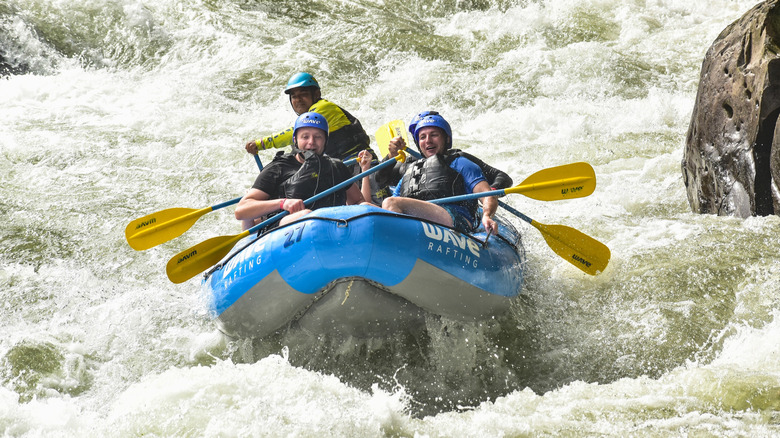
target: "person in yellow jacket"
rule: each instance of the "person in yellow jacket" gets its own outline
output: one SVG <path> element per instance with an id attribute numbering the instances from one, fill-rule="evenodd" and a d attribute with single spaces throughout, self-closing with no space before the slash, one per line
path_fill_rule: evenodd
<path id="1" fill-rule="evenodd" d="M 329 129 L 328 140 L 325 151 L 328 156 L 343 160 L 355 157 L 361 150 L 368 150 L 375 156 L 369 145 L 370 139 L 362 127 L 358 119 L 342 108 L 331 102 L 321 98 L 320 86 L 314 77 L 309 73 L 301 72 L 295 74 L 289 79 L 284 92 L 289 95 L 290 102 L 293 109 L 298 115 L 308 112 L 314 112 L 323 115 L 328 123 Z M 257 151 L 273 148 L 282 148 L 293 145 L 293 126 L 278 133 L 248 142 L 245 147 L 248 153 L 257 155 Z"/>

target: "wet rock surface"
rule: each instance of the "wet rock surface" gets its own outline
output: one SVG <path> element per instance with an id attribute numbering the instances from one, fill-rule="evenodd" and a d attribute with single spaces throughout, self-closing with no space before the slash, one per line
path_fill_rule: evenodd
<path id="1" fill-rule="evenodd" d="M 780 179 L 780 132 L 776 129 L 780 107 L 780 9 L 777 0 L 770 0 L 759 4 L 725 29 L 716 39 L 707 52 L 702 67 L 698 92 L 687 136 L 682 166 L 683 177 L 690 205 L 694 212 L 743 217 L 775 214 L 780 211 L 780 194 L 777 183 Z"/>

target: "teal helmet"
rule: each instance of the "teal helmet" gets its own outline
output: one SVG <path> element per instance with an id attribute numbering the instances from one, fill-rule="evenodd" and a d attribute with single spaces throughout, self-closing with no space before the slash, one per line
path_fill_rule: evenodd
<path id="1" fill-rule="evenodd" d="M 451 149 L 452 145 L 452 132 L 449 124 L 441 115 L 435 114 L 437 115 L 431 115 L 425 116 L 418 121 L 415 127 L 414 134 L 414 140 L 419 150 L 419 131 L 424 128 L 429 127 L 436 127 L 443 130 L 447 137 L 447 141 L 445 150 Z"/>
<path id="2" fill-rule="evenodd" d="M 310 87 L 320 89 L 319 85 L 315 78 L 311 74 L 304 72 L 300 72 L 293 75 L 287 82 L 286 87 L 284 91 L 286 94 L 290 94 L 292 89 L 306 87 Z"/>
<path id="3" fill-rule="evenodd" d="M 293 136 L 294 140 L 298 129 L 304 127 L 311 127 L 323 130 L 327 139 L 329 131 L 329 126 L 326 118 L 319 113 L 311 112 L 307 112 L 302 114 L 296 119 L 293 130 Z"/>

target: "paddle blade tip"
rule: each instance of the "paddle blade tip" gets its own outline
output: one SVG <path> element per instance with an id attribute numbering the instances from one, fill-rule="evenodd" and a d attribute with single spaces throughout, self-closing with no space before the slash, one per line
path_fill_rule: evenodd
<path id="1" fill-rule="evenodd" d="M 532 220 L 531 224 L 540 231 L 551 249 L 562 258 L 589 275 L 597 275 L 605 270 L 611 257 L 611 252 L 607 246 L 595 239 L 571 227 L 560 225 L 546 225 Z"/>
<path id="2" fill-rule="evenodd" d="M 130 237 L 126 235 L 126 240 L 128 244 L 133 250 L 138 251 L 144 251 L 151 248 L 156 245 L 147 244 L 143 245 L 138 242 Z"/>
<path id="3" fill-rule="evenodd" d="M 565 259 L 573 265 L 589 275 L 598 275 L 605 271 L 606 267 L 608 266 L 611 255 L 609 248 L 602 244 L 600 247 L 590 247 L 590 254 L 572 253 L 570 257 Z"/>
<path id="4" fill-rule="evenodd" d="M 125 237 L 128 244 L 131 248 L 137 251 L 142 251 L 153 247 L 155 244 L 147 239 L 140 238 L 138 235 L 139 226 L 138 225 L 139 220 L 135 220 L 128 224 L 125 230 Z"/>
<path id="5" fill-rule="evenodd" d="M 206 265 L 199 256 L 199 250 L 197 246 L 181 252 L 170 259 L 166 266 L 166 272 L 170 281 L 176 284 L 182 283 L 194 277 L 212 265 L 213 263 Z"/>
<path id="6" fill-rule="evenodd" d="M 177 284 L 188 280 L 212 266 L 216 264 L 229 253 L 238 240 L 248 235 L 249 231 L 245 231 L 235 236 L 221 236 L 212 238 L 200 243 L 181 252 L 176 255 L 169 260 L 166 266 L 166 272 L 170 281 Z"/>
<path id="7" fill-rule="evenodd" d="M 147 215 L 130 222 L 125 229 L 125 236 L 128 243 L 132 248 L 138 251 L 145 250 L 169 241 L 183 234 L 203 215 L 213 210 L 211 206 L 202 209 L 180 208 L 171 208 Z"/>

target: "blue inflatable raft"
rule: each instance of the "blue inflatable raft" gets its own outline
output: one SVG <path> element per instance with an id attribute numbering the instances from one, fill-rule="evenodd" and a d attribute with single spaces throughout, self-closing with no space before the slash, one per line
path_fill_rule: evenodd
<path id="1" fill-rule="evenodd" d="M 230 254 L 206 274 L 203 285 L 211 300 L 211 308 L 221 330 L 231 337 L 262 337 L 295 325 L 314 333 L 336 333 L 359 337 L 385 337 L 400 329 L 411 329 L 424 323 L 426 316 L 431 314 L 460 321 L 483 321 L 505 312 L 522 289 L 525 255 L 519 233 L 511 224 L 497 216 L 499 235 L 489 237 L 486 245 L 484 229 L 469 236 L 446 227 L 369 206 L 345 206 L 319 209 L 299 220 L 258 236 L 252 235 L 239 242 Z"/>

